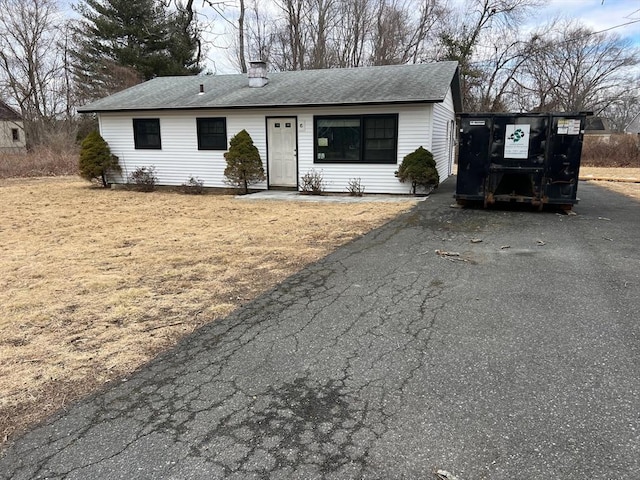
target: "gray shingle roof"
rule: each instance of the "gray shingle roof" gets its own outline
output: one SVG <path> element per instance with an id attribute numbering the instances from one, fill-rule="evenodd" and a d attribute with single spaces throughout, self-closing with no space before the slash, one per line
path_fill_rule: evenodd
<path id="1" fill-rule="evenodd" d="M 627 133 L 632 134 L 636 134 L 640 133 L 640 113 L 634 117 L 624 129 L 624 132 Z"/>
<path id="2" fill-rule="evenodd" d="M 605 118 L 597 116 L 590 116 L 586 118 L 585 127 L 585 132 L 596 133 L 611 132 L 611 129 L 609 127 L 609 120 Z"/>
<path id="3" fill-rule="evenodd" d="M 17 120 L 21 120 L 21 116 L 14 110 L 4 102 L 0 99 L 0 121 L 12 120 L 11 121 Z"/>
<path id="4" fill-rule="evenodd" d="M 259 88 L 250 88 L 245 74 L 200 76 L 159 77 L 79 108 L 78 112 L 175 109 L 274 107 L 279 106 L 344 105 L 394 103 L 437 102 L 444 100 L 450 85 L 453 89 L 454 103 L 458 112 L 461 104 L 457 62 L 440 62 L 427 64 L 367 67 L 343 69 L 309 70 L 268 73 L 269 84 Z M 204 94 L 199 94 L 199 84 L 204 85 Z"/>

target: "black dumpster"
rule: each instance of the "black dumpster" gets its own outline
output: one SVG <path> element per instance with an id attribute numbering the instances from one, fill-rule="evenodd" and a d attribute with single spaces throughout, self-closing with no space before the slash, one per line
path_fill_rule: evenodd
<path id="1" fill-rule="evenodd" d="M 587 112 L 575 113 L 532 114 L 510 113 L 495 113 L 461 114 L 458 150 L 458 162 L 457 185 L 455 197 L 459 204 L 482 201 L 485 207 L 498 202 L 518 202 L 529 203 L 541 209 L 545 204 L 553 204 L 569 209 L 578 202 L 576 195 L 583 137 Z"/>

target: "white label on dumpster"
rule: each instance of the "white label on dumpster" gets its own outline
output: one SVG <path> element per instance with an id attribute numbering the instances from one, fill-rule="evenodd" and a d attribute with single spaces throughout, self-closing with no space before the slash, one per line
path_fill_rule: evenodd
<path id="1" fill-rule="evenodd" d="M 580 119 L 562 119 L 562 118 L 558 120 L 557 129 L 557 134 L 572 135 L 578 135 L 580 132 Z"/>
<path id="2" fill-rule="evenodd" d="M 485 124 L 485 120 L 470 120 L 469 124 L 471 125 L 469 126 L 484 126 Z"/>
<path id="3" fill-rule="evenodd" d="M 530 128 L 530 124 L 525 124 L 521 125 L 507 124 L 506 126 L 505 141 L 504 158 L 519 159 L 528 159 Z"/>

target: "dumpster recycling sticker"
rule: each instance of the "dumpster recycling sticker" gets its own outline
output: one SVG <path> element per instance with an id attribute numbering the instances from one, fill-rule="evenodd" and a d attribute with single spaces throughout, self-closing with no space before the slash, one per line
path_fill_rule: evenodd
<path id="1" fill-rule="evenodd" d="M 574 135 L 578 135 L 580 132 L 580 119 L 559 119 L 557 126 L 557 134 Z"/>
<path id="2" fill-rule="evenodd" d="M 529 147 L 530 125 L 526 124 L 521 125 L 507 124 L 506 127 L 505 141 L 504 158 L 521 159 L 528 159 Z"/>

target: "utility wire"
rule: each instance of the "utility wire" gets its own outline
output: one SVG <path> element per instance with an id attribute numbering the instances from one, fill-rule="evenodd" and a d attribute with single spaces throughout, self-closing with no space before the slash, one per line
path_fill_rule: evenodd
<path id="1" fill-rule="evenodd" d="M 555 45 L 563 45 L 572 43 L 594 35 L 600 34 L 618 28 L 640 22 L 640 19 L 637 19 L 597 31 L 590 31 L 580 36 L 562 41 L 554 44 Z M 493 60 L 478 60 L 476 61 L 469 62 L 470 65 L 474 65 L 485 64 Z M 546 46 L 540 46 L 540 47 L 529 50 L 529 53 L 538 53 L 548 47 Z M 480 44 L 475 47 L 486 49 L 494 49 L 497 45 L 484 45 Z M 527 43 L 522 40 L 514 41 L 514 44 L 521 43 Z"/>

